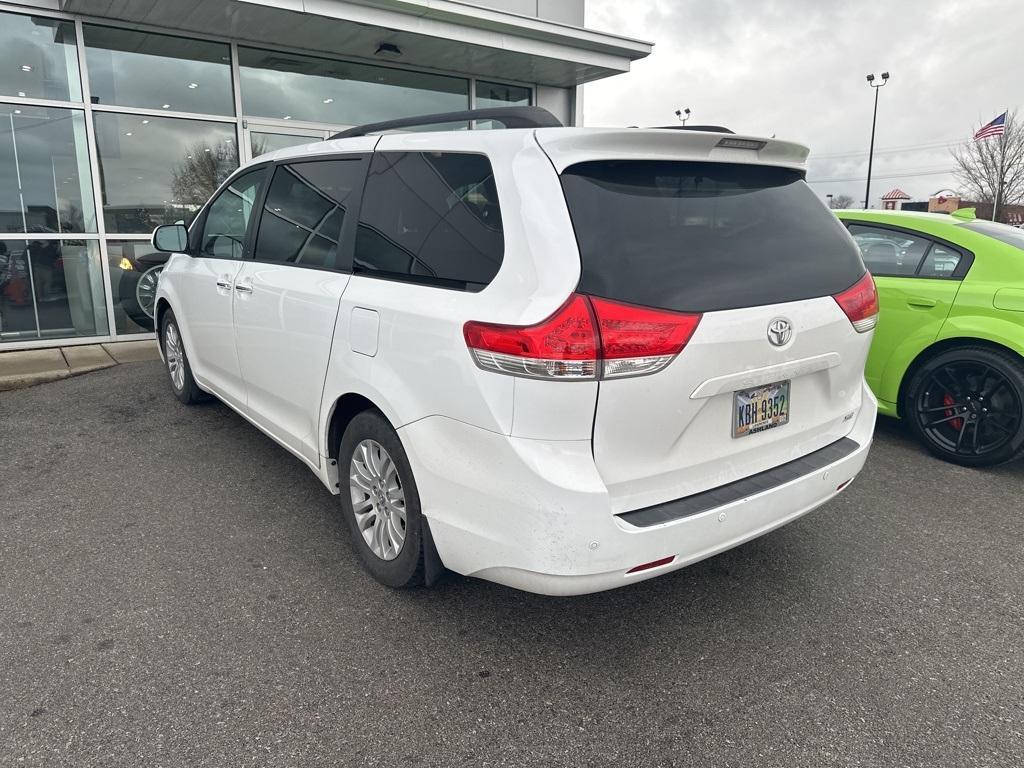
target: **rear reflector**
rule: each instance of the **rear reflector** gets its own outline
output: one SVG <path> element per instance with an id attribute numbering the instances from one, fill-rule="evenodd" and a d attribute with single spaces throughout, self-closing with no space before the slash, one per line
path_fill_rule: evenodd
<path id="1" fill-rule="evenodd" d="M 866 273 L 859 281 L 849 288 L 833 297 L 837 303 L 850 320 L 855 330 L 860 333 L 868 332 L 876 326 L 879 310 L 878 296 L 874 281 L 870 273 Z"/>
<path id="2" fill-rule="evenodd" d="M 630 574 L 644 571 L 659 567 L 671 563 L 676 557 L 673 555 L 633 567 L 627 571 L 627 575 Z"/>
<path id="3" fill-rule="evenodd" d="M 677 356 L 692 336 L 700 320 L 700 315 L 652 309 L 574 293 L 567 302 L 549 318 L 533 326 L 512 326 L 469 321 L 464 326 L 464 338 L 478 366 L 486 370 L 527 377 L 564 380 L 609 378 L 644 375 L 661 370 Z"/>

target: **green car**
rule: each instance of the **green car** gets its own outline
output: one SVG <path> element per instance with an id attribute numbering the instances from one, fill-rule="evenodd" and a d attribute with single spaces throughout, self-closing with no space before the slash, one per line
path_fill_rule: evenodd
<path id="1" fill-rule="evenodd" d="M 1024 230 L 974 218 L 973 208 L 950 215 L 892 211 L 836 211 L 862 250 L 865 264 L 875 277 L 880 301 L 880 316 L 867 363 L 866 378 L 878 398 L 880 413 L 903 419 L 928 449 L 945 460 L 968 466 L 991 466 L 1024 455 Z"/>

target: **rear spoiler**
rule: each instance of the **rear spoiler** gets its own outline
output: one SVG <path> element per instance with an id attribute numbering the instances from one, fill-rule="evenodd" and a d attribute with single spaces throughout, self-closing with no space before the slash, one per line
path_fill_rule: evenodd
<path id="1" fill-rule="evenodd" d="M 786 141 L 726 133 L 716 130 L 695 130 L 689 130 L 620 128 L 606 129 L 585 128 L 537 129 L 534 134 L 542 149 L 546 152 L 559 173 L 576 163 L 594 160 L 667 160 L 739 163 L 784 167 L 805 172 L 809 149 L 803 145 Z"/>

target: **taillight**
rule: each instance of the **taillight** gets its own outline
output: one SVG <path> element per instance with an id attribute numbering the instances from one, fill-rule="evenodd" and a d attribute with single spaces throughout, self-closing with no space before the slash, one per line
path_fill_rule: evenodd
<path id="1" fill-rule="evenodd" d="M 699 314 L 680 313 L 646 308 L 593 297 L 591 301 L 598 324 L 603 362 L 602 373 L 605 378 L 650 374 L 663 369 L 682 350 L 693 334 L 701 318 Z"/>
<path id="2" fill-rule="evenodd" d="M 862 333 L 868 332 L 876 326 L 879 310 L 878 296 L 874 281 L 869 271 L 854 285 L 842 292 L 834 296 L 835 301 L 847 316 L 857 332 Z"/>
<path id="3" fill-rule="evenodd" d="M 574 294 L 553 316 L 533 326 L 511 326 L 470 321 L 464 325 L 464 338 L 478 366 L 486 370 L 534 378 L 557 379 L 593 379 L 644 375 L 661 370 L 683 349 L 699 323 L 700 315 L 651 309 L 578 294 Z"/>

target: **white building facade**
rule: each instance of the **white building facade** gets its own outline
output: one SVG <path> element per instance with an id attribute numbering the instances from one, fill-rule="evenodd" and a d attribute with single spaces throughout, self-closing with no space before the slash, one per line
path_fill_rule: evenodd
<path id="1" fill-rule="evenodd" d="M 567 125 L 581 120 L 581 84 L 629 70 L 630 63 L 651 53 L 651 44 L 584 28 L 584 0 L 490 0 L 473 3 L 435 0 L 46 0 L 30 3 L 0 1 L 0 350 L 153 337 L 151 298 L 163 259 L 148 246 L 149 234 L 156 225 L 189 219 L 229 172 L 265 151 L 321 139 L 352 125 L 414 115 L 533 103 L 548 109 Z"/>

